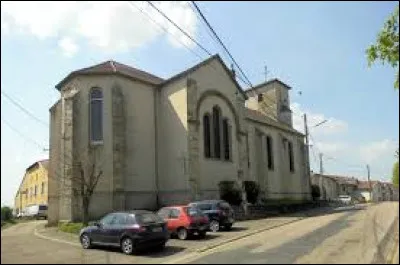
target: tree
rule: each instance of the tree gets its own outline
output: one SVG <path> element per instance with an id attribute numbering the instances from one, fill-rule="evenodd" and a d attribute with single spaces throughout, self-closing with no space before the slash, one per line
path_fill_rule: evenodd
<path id="1" fill-rule="evenodd" d="M 1 220 L 4 221 L 10 221 L 12 218 L 12 209 L 10 207 L 6 206 L 5 206 L 1 208 Z"/>
<path id="2" fill-rule="evenodd" d="M 85 150 L 81 150 L 72 164 L 66 164 L 67 167 L 72 166 L 69 174 L 64 176 L 67 181 L 63 181 L 60 183 L 61 187 L 61 192 L 67 195 L 66 190 L 70 189 L 72 192 L 72 196 L 76 196 L 79 197 L 82 214 L 82 224 L 87 225 L 89 221 L 89 209 L 92 197 L 96 187 L 103 173 L 101 166 L 104 163 L 98 163 L 96 157 L 102 155 L 98 151 L 96 147 L 89 147 Z"/>
<path id="3" fill-rule="evenodd" d="M 399 161 L 397 161 L 394 165 L 393 169 L 392 182 L 394 186 L 398 187 L 399 185 Z"/>
<path id="4" fill-rule="evenodd" d="M 371 66 L 376 60 L 380 60 L 384 64 L 386 63 L 392 66 L 396 71 L 396 78 L 394 86 L 397 90 L 399 87 L 399 6 L 397 6 L 394 11 L 390 16 L 385 23 L 383 28 L 378 34 L 377 38 L 376 43 L 368 47 L 366 51 L 368 61 L 368 65 Z"/>

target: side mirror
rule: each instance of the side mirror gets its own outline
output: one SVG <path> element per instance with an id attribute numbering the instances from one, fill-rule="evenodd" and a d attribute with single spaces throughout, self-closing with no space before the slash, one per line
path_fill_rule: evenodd
<path id="1" fill-rule="evenodd" d="M 102 226 L 100 222 L 94 222 L 94 225 L 100 228 L 102 227 L 100 226 Z"/>

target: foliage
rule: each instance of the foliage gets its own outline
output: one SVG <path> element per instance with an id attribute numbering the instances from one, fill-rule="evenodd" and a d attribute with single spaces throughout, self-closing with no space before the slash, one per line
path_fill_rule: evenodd
<path id="1" fill-rule="evenodd" d="M 254 181 L 244 181 L 244 187 L 246 194 L 246 198 L 249 203 L 255 204 L 257 201 L 259 195 L 260 189 L 259 185 Z"/>
<path id="2" fill-rule="evenodd" d="M 8 221 L 12 220 L 13 216 L 11 207 L 5 206 L 1 208 L 1 220 L 4 221 Z"/>
<path id="3" fill-rule="evenodd" d="M 376 43 L 370 46 L 366 51 L 369 66 L 371 66 L 376 60 L 380 60 L 382 63 L 386 63 L 392 66 L 396 71 L 396 78 L 394 86 L 397 90 L 399 87 L 399 6 L 397 6 L 394 11 L 390 16 L 385 23 L 383 28 L 378 34 L 377 38 Z"/>
<path id="4" fill-rule="evenodd" d="M 80 230 L 84 227 L 85 227 L 83 223 L 74 223 L 64 222 L 60 222 L 58 225 L 58 229 L 63 232 L 77 234 L 79 234 Z"/>
<path id="5" fill-rule="evenodd" d="M 318 199 L 321 195 L 319 186 L 317 185 L 312 185 L 311 188 L 311 193 L 313 200 L 314 200 Z"/>
<path id="6" fill-rule="evenodd" d="M 395 185 L 393 186 L 399 187 L 399 161 L 397 161 L 394 165 L 393 169 L 392 182 Z"/>
<path id="7" fill-rule="evenodd" d="M 227 201 L 229 204 L 234 205 L 240 205 L 242 201 L 242 199 L 241 190 L 236 186 L 234 181 L 222 181 L 219 184 L 220 199 Z"/>

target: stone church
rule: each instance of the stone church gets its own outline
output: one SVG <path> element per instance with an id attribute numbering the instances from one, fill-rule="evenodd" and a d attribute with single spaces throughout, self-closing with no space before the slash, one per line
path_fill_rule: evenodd
<path id="1" fill-rule="evenodd" d="M 275 199 L 310 200 L 309 162 L 303 134 L 293 129 L 289 98 L 290 87 L 276 78 L 244 91 L 237 81 L 234 72 L 227 68 L 218 54 L 168 79 L 163 79 L 154 75 L 114 61 L 109 61 L 90 67 L 71 72 L 55 87 L 60 93 L 60 99 L 50 109 L 50 157 L 49 180 L 49 222 L 79 219 L 81 215 L 79 194 L 73 190 L 80 172 L 74 165 L 90 160 L 93 166 L 93 171 L 102 172 L 91 200 L 90 216 L 97 217 L 114 210 L 133 209 L 154 209 L 162 205 L 187 203 L 192 200 L 220 198 L 218 184 L 222 181 L 233 181 L 241 185 L 244 180 L 258 181 L 261 189 L 260 199 Z"/>

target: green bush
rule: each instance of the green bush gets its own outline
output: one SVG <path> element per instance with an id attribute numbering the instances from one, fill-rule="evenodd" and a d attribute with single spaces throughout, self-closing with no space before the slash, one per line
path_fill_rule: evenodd
<path id="1" fill-rule="evenodd" d="M 240 205 L 242 201 L 242 197 L 240 189 L 237 186 L 234 181 L 222 181 L 219 183 L 219 187 L 220 199 L 224 200 L 230 204 L 233 205 Z"/>
<path id="2" fill-rule="evenodd" d="M 60 222 L 58 225 L 58 229 L 63 232 L 71 233 L 75 234 L 79 234 L 80 230 L 85 226 L 81 223 L 74 223 L 64 222 Z"/>
<path id="3" fill-rule="evenodd" d="M 257 201 L 259 195 L 260 189 L 259 184 L 254 181 L 244 181 L 244 186 L 246 194 L 246 198 L 249 203 L 255 204 Z"/>
<path id="4" fill-rule="evenodd" d="M 5 206 L 1 208 L 1 220 L 4 221 L 9 221 L 11 220 L 13 216 L 12 209 L 9 207 Z"/>

